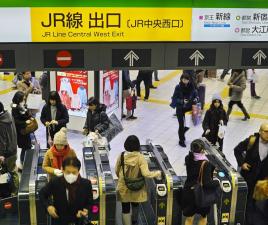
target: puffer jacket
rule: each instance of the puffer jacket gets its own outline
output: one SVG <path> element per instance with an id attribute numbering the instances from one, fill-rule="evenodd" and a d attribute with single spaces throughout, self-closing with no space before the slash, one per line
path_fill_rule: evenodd
<path id="1" fill-rule="evenodd" d="M 107 129 L 108 129 L 110 120 L 109 119 L 105 111 L 106 111 L 106 107 L 104 104 L 100 104 L 100 106 L 93 112 L 89 110 L 88 109 L 87 117 L 85 122 L 84 129 L 87 129 L 88 131 L 95 132 L 95 130 L 98 130 L 99 133 L 101 133 Z"/>
<path id="2" fill-rule="evenodd" d="M 153 178 L 157 176 L 159 172 L 155 171 L 149 171 L 148 164 L 146 160 L 143 155 L 139 152 L 137 151 L 133 151 L 135 152 L 125 152 L 124 157 L 125 175 L 130 178 L 136 178 L 142 176 L 148 178 Z M 141 190 L 137 191 L 133 191 L 129 190 L 125 184 L 122 167 L 121 166 L 121 155 L 120 155 L 117 160 L 116 166 L 115 168 L 116 174 L 118 177 L 118 182 L 117 189 L 119 201 L 124 202 L 135 202 L 137 203 L 142 202 L 146 202 L 148 197 L 147 196 L 147 189 L 146 184 Z"/>
<path id="3" fill-rule="evenodd" d="M 15 124 L 12 117 L 8 111 L 5 111 L 4 113 L 0 115 L 0 156 L 4 156 L 6 158 L 17 154 L 17 134 Z"/>
<path id="4" fill-rule="evenodd" d="M 246 88 L 246 77 L 245 72 L 243 72 L 238 75 L 235 75 L 233 74 L 228 82 L 228 86 L 231 82 L 233 84 L 232 89 L 232 95 L 230 96 L 230 100 L 233 101 L 241 101 L 243 96 L 243 93 Z"/>

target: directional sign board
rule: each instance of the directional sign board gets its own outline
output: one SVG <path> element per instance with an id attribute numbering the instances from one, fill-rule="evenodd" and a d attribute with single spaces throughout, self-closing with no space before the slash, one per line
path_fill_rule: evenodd
<path id="1" fill-rule="evenodd" d="M 243 48 L 242 51 L 242 66 L 268 66 L 268 49 L 252 48 Z"/>
<path id="2" fill-rule="evenodd" d="M 183 66 L 181 67 L 190 66 L 196 67 L 205 66 L 203 67 L 210 66 L 215 66 L 216 64 L 216 48 L 211 48 L 213 49 L 179 49 L 178 52 L 178 66 Z"/>
<path id="3" fill-rule="evenodd" d="M 151 65 L 151 49 L 112 49 L 112 66 L 115 67 L 150 67 Z"/>
<path id="4" fill-rule="evenodd" d="M 63 49 L 65 50 L 44 50 L 44 68 L 84 68 L 84 50 L 82 49 L 74 49 L 68 50 Z"/>
<path id="5" fill-rule="evenodd" d="M 15 51 L 13 50 L 0 50 L 0 69 L 14 69 L 16 67 L 15 62 Z"/>

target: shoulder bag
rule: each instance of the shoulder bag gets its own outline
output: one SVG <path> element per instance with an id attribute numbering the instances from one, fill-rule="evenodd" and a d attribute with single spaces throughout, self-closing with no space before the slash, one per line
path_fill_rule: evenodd
<path id="1" fill-rule="evenodd" d="M 22 135 L 30 134 L 31 133 L 35 132 L 38 128 L 38 124 L 36 119 L 34 117 L 29 124 L 27 124 L 25 128 L 20 131 Z"/>
<path id="2" fill-rule="evenodd" d="M 215 188 L 205 188 L 203 185 L 203 175 L 204 167 L 206 163 L 206 161 L 203 161 L 200 168 L 198 180 L 197 184 L 194 187 L 195 205 L 199 208 L 209 207 L 216 203 L 217 203 L 218 200 L 220 196 L 220 190 L 219 188 L 213 189 Z"/>
<path id="3" fill-rule="evenodd" d="M 124 161 L 124 152 L 122 152 L 121 155 L 121 166 L 123 171 L 123 175 L 125 183 L 128 189 L 132 191 L 138 191 L 142 189 L 144 187 L 145 183 L 145 178 L 143 176 L 136 178 L 129 178 L 125 176 Z"/>

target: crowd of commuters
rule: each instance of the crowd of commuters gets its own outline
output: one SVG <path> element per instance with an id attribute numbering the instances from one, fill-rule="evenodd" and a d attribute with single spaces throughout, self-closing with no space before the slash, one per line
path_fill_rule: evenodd
<path id="1" fill-rule="evenodd" d="M 46 128 L 48 150 L 44 156 L 43 169 L 49 176 L 49 182 L 41 190 L 39 194 L 42 203 L 51 217 L 53 225 L 75 225 L 88 216 L 91 205 L 93 201 L 92 188 L 90 181 L 81 177 L 80 172 L 81 164 L 77 157 L 74 149 L 69 145 L 66 127 L 69 121 L 68 111 L 61 101 L 59 94 L 52 90 L 44 99 L 46 103 L 43 107 L 41 114 L 41 121 Z M 32 148 L 31 133 L 22 132 L 31 124 L 34 118 L 26 103 L 28 95 L 37 89 L 33 84 L 30 71 L 22 74 L 22 80 L 18 82 L 18 90 L 13 97 L 11 107 L 11 114 L 6 110 L 0 101 L 0 164 L 6 164 L 8 171 L 12 176 L 11 195 L 17 195 L 19 179 L 16 166 L 17 152 L 17 146 L 21 148 L 20 161 L 22 170 L 26 151 Z M 146 183 L 143 178 L 154 178 L 161 179 L 161 171 L 150 171 L 146 160 L 140 150 L 140 142 L 137 136 L 131 135 L 125 140 L 124 147 L 125 151 L 119 155 L 116 163 L 115 170 L 118 180 L 117 186 L 118 198 L 122 206 L 122 219 L 123 225 L 138 225 L 139 204 L 148 200 Z M 267 225 L 268 197 L 261 201 L 257 198 L 256 187 L 261 189 L 262 182 L 268 178 L 268 123 L 263 123 L 260 128 L 259 132 L 252 135 L 237 145 L 234 150 L 234 154 L 241 169 L 241 174 L 247 183 L 248 187 L 246 214 L 246 225 Z M 184 185 L 181 203 L 183 214 L 186 218 L 185 225 L 192 225 L 196 214 L 201 215 L 198 225 L 207 225 L 207 218 L 212 206 L 202 207 L 197 206 L 193 188 L 201 178 L 204 188 L 217 190 L 221 185 L 213 177 L 214 166 L 206 156 L 204 143 L 200 138 L 191 142 L 189 154 L 185 158 L 187 177 Z M 203 129 L 203 135 L 214 145 L 218 144 L 221 152 L 223 148 L 224 130 L 228 123 L 233 105 L 237 104 L 244 114 L 243 120 L 248 120 L 250 117 L 241 101 L 246 85 L 246 70 L 232 70 L 228 85 L 230 89 L 230 100 L 227 113 L 224 108 L 221 97 L 217 94 L 213 95 L 210 108 L 206 111 L 202 125 Z M 179 124 L 179 146 L 186 147 L 185 134 L 189 128 L 185 126 L 185 113 L 191 111 L 193 106 L 200 102 L 200 93 L 198 89 L 201 79 L 197 78 L 203 71 L 195 72 L 196 77 L 192 76 L 190 72 L 184 71 L 172 97 L 171 107 L 176 108 L 176 114 Z M 106 106 L 93 97 L 88 99 L 88 111 L 83 132 L 86 136 L 91 132 L 101 133 L 108 129 L 110 121 L 106 111 Z M 123 76 L 124 99 L 128 98 L 132 89 L 137 85 L 137 95 L 140 96 L 140 82 L 144 81 L 146 90 L 145 101 L 149 99 L 149 90 L 152 85 L 152 75 L 154 71 L 139 71 L 137 82 L 130 82 L 129 71 L 124 71 Z M 128 184 L 129 179 L 144 182 L 142 186 L 134 190 Z M 126 117 L 134 119 L 132 114 L 128 111 Z M 154 80 L 158 80 L 156 71 Z M 252 96 L 258 96 L 254 92 Z"/>

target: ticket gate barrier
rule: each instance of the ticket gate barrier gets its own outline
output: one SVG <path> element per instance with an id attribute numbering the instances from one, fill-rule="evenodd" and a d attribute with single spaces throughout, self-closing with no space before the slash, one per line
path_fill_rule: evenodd
<path id="1" fill-rule="evenodd" d="M 178 204 L 178 199 L 182 189 L 183 183 L 181 179 L 175 173 L 169 161 L 167 156 L 164 152 L 162 147 L 158 145 L 153 145 L 152 141 L 147 139 L 147 144 L 141 146 L 141 152 L 145 157 L 148 163 L 150 170 L 162 170 L 162 179 L 147 179 L 148 191 L 148 201 L 141 204 L 140 210 L 144 215 L 149 225 L 176 225 L 181 224 L 181 219 L 182 217 L 181 210 Z"/>
<path id="2" fill-rule="evenodd" d="M 245 224 L 245 215 L 247 196 L 248 191 L 246 182 L 243 178 L 233 167 L 228 161 L 223 154 L 217 150 L 213 145 L 204 138 L 203 139 L 206 145 L 206 150 L 207 156 L 209 160 L 216 168 L 214 173 L 214 177 L 219 180 L 221 187 L 221 196 L 218 202 L 214 207 L 214 210 L 209 220 L 210 224 L 217 225 L 241 225 Z"/>
<path id="3" fill-rule="evenodd" d="M 105 225 L 115 225 L 116 203 L 116 189 L 115 182 L 113 179 L 108 157 L 109 148 L 108 144 L 100 145 L 96 143 L 90 143 L 84 144 L 83 153 L 83 171 L 87 179 L 91 181 L 93 193 L 93 202 L 92 207 L 89 213 L 89 217 L 92 224 Z"/>
<path id="4" fill-rule="evenodd" d="M 22 170 L 21 180 L 18 193 L 18 202 L 19 224 L 22 225 L 46 225 L 50 224 L 48 215 L 46 212 L 46 210 L 41 203 L 39 197 L 39 192 L 42 187 L 48 182 L 48 177 L 46 173 L 42 169 L 42 164 L 44 155 L 46 150 L 40 150 L 40 145 L 36 144 L 34 149 L 29 150 L 26 152 L 23 171 Z"/>

